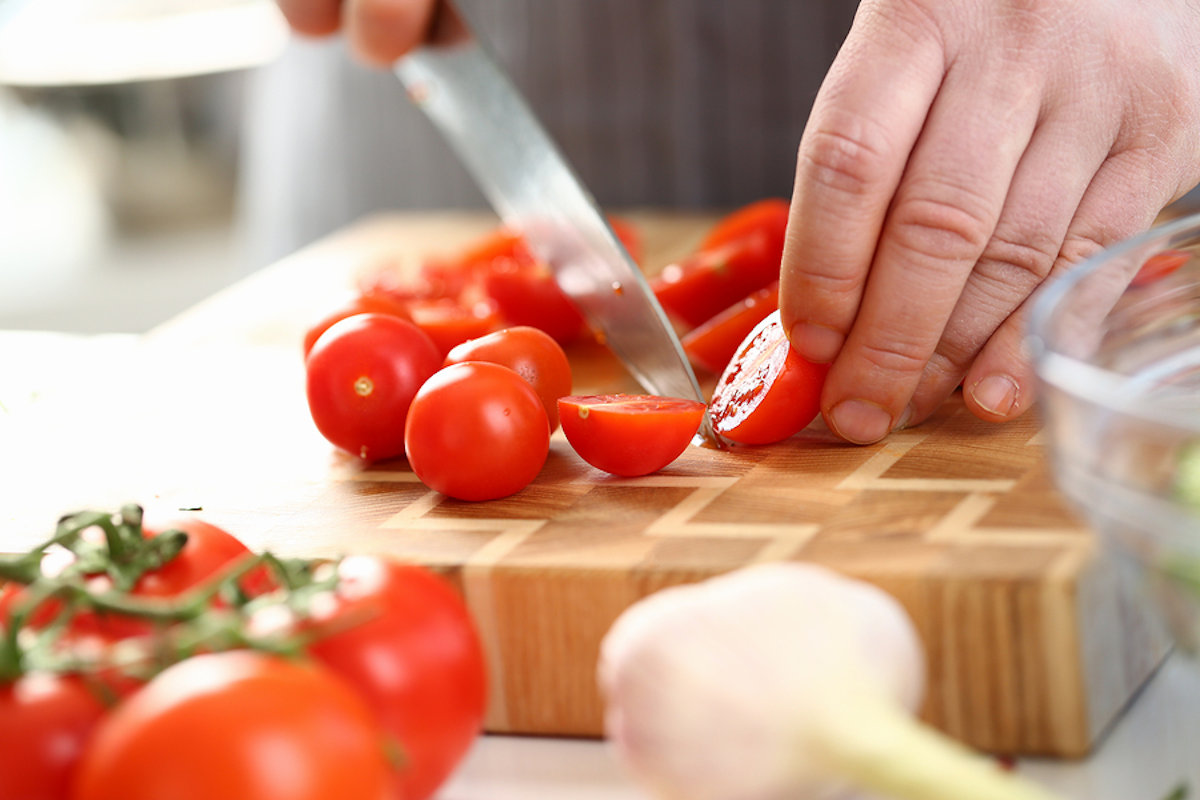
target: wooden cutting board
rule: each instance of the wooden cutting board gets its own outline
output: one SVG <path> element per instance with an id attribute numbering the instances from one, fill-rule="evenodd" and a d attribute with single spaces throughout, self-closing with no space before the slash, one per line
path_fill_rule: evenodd
<path id="1" fill-rule="evenodd" d="M 818 425 L 780 445 L 717 451 L 695 447 L 660 474 L 634 479 L 608 477 L 579 460 L 558 433 L 540 479 L 511 499 L 475 504 L 453 501 L 423 488 L 402 460 L 365 467 L 331 449 L 312 427 L 304 399 L 300 341 L 304 328 L 335 305 L 358 273 L 385 257 L 408 269 L 430 254 L 449 254 L 494 223 L 490 216 L 437 214 L 372 218 L 253 276 L 128 346 L 88 357 L 0 430 L 6 492 L 0 547 L 15 550 L 41 538 L 59 514 L 83 504 L 112 506 L 131 499 L 152 506 L 197 508 L 253 545 L 287 554 L 388 553 L 435 567 L 451 578 L 467 600 L 484 637 L 492 670 L 490 731 L 591 736 L 601 734 L 602 704 L 593 679 L 599 641 L 619 612 L 652 591 L 763 561 L 799 559 L 820 563 L 885 588 L 911 613 L 927 649 L 929 676 L 924 718 L 971 745 L 995 752 L 1078 756 L 1091 748 L 1165 656 L 1168 641 L 1115 565 L 1100 555 L 1095 537 L 1064 507 L 1048 476 L 1036 415 L 1001 426 L 978 422 L 955 397 L 929 422 L 866 448 L 841 444 Z M 650 270 L 686 252 L 702 235 L 711 217 L 633 214 L 645 236 Z M 625 372 L 603 349 L 593 346 L 574 349 L 576 392 L 635 389 Z"/>

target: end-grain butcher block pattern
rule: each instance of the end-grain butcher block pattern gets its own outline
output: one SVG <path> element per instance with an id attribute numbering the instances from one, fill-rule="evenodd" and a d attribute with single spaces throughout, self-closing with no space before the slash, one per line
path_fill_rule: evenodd
<path id="1" fill-rule="evenodd" d="M 927 423 L 866 448 L 841 444 L 818 425 L 779 445 L 723 451 L 695 447 L 663 472 L 633 480 L 610 477 L 583 463 L 557 433 L 544 472 L 530 487 L 508 499 L 475 504 L 454 501 L 423 488 L 401 460 L 367 467 L 331 452 L 307 421 L 298 351 L 302 332 L 362 266 L 383 253 L 415 261 L 423 254 L 451 251 L 491 223 L 485 217 L 400 216 L 371 219 L 253 277 L 148 336 L 138 357 L 159 359 L 156 397 L 174 400 L 109 407 L 107 430 L 137 431 L 148 448 L 122 470 L 106 469 L 105 487 L 115 501 L 146 491 L 165 503 L 194 505 L 256 546 L 307 556 L 355 551 L 385 552 L 435 567 L 460 587 L 486 640 L 495 691 L 487 725 L 491 731 L 576 735 L 601 734 L 603 705 L 593 678 L 600 639 L 619 612 L 651 591 L 767 560 L 806 559 L 869 581 L 892 593 L 912 615 L 927 649 L 930 687 L 922 713 L 929 721 L 970 744 L 995 752 L 1079 755 L 1089 750 L 1163 658 L 1167 642 L 1137 595 L 1051 486 L 1035 414 L 1002 426 L 977 421 L 955 397 Z M 641 216 L 651 266 L 680 254 L 703 233 L 706 218 Z M 576 392 L 629 388 L 628 379 L 600 350 L 576 351 Z M 30 503 L 53 518 L 61 509 L 63 481 Z M 185 426 L 186 460 L 162 441 Z"/>

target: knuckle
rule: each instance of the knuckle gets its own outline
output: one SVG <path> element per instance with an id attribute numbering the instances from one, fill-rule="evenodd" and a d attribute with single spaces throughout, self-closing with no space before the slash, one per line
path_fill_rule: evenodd
<path id="1" fill-rule="evenodd" d="M 929 354 L 916 343 L 897 339 L 887 340 L 885 344 L 868 343 L 861 346 L 860 355 L 876 372 L 893 375 L 912 376 L 921 374 L 928 360 Z"/>
<path id="2" fill-rule="evenodd" d="M 1059 252 L 1059 242 L 1048 233 L 1039 231 L 1017 236 L 1009 236 L 998 232 L 993 235 L 980 259 L 976 270 L 985 277 L 997 279 L 1008 285 L 1022 286 L 1037 285 L 1048 275 Z"/>
<path id="3" fill-rule="evenodd" d="M 992 221 L 981 209 L 969 207 L 982 205 L 967 193 L 956 192 L 956 200 L 947 200 L 932 196 L 910 196 L 900 200 L 893 211 L 889 235 L 903 249 L 937 261 L 975 261 L 986 246 L 992 231 Z"/>
<path id="4" fill-rule="evenodd" d="M 885 141 L 872 122 L 858 118 L 840 126 L 814 129 L 801 143 L 798 161 L 801 165 L 802 177 L 815 184 L 841 194 L 856 197 L 867 195 L 880 188 L 886 178 L 888 159 Z"/>
<path id="5" fill-rule="evenodd" d="M 1066 265 L 1075 265 L 1095 255 L 1108 246 L 1104 240 L 1084 233 L 1069 233 L 1061 247 L 1058 259 Z"/>

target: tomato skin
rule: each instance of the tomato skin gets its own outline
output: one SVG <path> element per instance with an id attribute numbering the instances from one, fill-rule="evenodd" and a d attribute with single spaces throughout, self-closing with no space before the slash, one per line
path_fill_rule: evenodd
<path id="1" fill-rule="evenodd" d="M 516 326 L 497 331 L 462 343 L 449 352 L 444 362 L 445 366 L 466 361 L 485 361 L 502 365 L 514 370 L 532 386 L 540 398 L 546 411 L 552 433 L 559 425 L 557 398 L 570 394 L 572 383 L 570 363 L 563 349 L 550 335 L 539 329 L 528 326 Z"/>
<path id="2" fill-rule="evenodd" d="M 0 787 L 3 797 L 15 800 L 65 800 L 79 760 L 94 729 L 107 710 L 95 694 L 76 676 L 29 673 L 10 684 L 0 684 Z"/>
<path id="3" fill-rule="evenodd" d="M 615 475 L 634 477 L 655 472 L 668 465 L 682 454 L 697 432 L 705 414 L 705 405 L 692 400 L 641 395 L 564 396 L 558 402 L 564 434 L 577 453 L 592 466 Z"/>
<path id="4" fill-rule="evenodd" d="M 442 578 L 423 568 L 369 556 L 350 556 L 338 564 L 337 608 L 326 619 L 360 621 L 311 645 L 309 653 L 362 696 L 385 731 L 397 741 L 404 753 L 404 767 L 394 775 L 397 799 L 422 800 L 432 795 L 456 767 L 480 733 L 487 700 L 487 678 L 483 650 L 470 615 L 460 597 Z"/>
<path id="5" fill-rule="evenodd" d="M 497 305 L 503 318 L 511 326 L 529 326 L 541 329 L 563 345 L 577 340 L 586 329 L 584 318 L 574 303 L 555 282 L 551 268 L 543 262 L 534 260 L 500 259 L 493 263 L 482 277 L 483 290 Z"/>
<path id="6" fill-rule="evenodd" d="M 371 292 L 361 293 L 308 329 L 305 335 L 303 345 L 305 359 L 309 355 L 317 339 L 334 324 L 349 317 L 365 313 L 382 313 L 410 320 L 410 314 L 405 303 L 382 292 Z"/>
<path id="7" fill-rule="evenodd" d="M 384 756 L 383 735 L 361 697 L 321 667 L 249 651 L 234 651 L 193 657 L 170 667 L 112 711 L 98 726 L 78 768 L 72 800 L 337 800 L 350 797 L 371 800 L 390 799 L 391 768 Z"/>
<path id="8" fill-rule="evenodd" d="M 737 351 L 739 346 L 759 322 L 772 312 L 778 309 L 778 280 L 719 313 L 683 336 L 681 340 L 685 352 L 693 363 L 718 375 L 722 373 Z"/>
<path id="9" fill-rule="evenodd" d="M 540 472 L 549 450 L 549 425 L 542 402 L 533 388 L 512 369 L 488 362 L 464 362 L 443 368 L 423 385 L 413 401 L 405 428 L 405 441 L 410 465 L 420 480 L 433 489 L 454 498 L 471 501 L 496 499 L 510 495 L 527 486 Z"/>
<path id="10" fill-rule="evenodd" d="M 782 249 L 765 234 L 759 231 L 712 249 L 698 251 L 679 262 L 669 265 L 650 281 L 650 286 L 664 309 L 677 319 L 692 327 L 697 326 L 754 292 L 778 280 Z"/>
<path id="11" fill-rule="evenodd" d="M 778 198 L 766 198 L 754 202 L 736 210 L 719 220 L 708 232 L 697 249 L 702 250 L 714 249 L 752 234 L 760 232 L 767 236 L 772 248 L 777 250 L 782 254 L 790 208 L 790 204 L 785 200 Z"/>
<path id="12" fill-rule="evenodd" d="M 710 413 L 714 428 L 720 434 L 737 443 L 752 445 L 773 443 L 788 438 L 808 425 L 818 415 L 821 391 L 830 365 L 810 363 L 799 356 L 791 347 L 783 331 L 778 310 L 759 323 L 743 343 L 717 383 L 710 405 Z"/>
<path id="13" fill-rule="evenodd" d="M 318 429 L 332 444 L 367 461 L 377 461 L 404 454 L 404 422 L 417 389 L 441 366 L 442 356 L 428 336 L 411 322 L 387 315 L 366 314 L 352 317 L 335 324 L 318 339 L 306 363 L 307 397 L 312 417 Z"/>

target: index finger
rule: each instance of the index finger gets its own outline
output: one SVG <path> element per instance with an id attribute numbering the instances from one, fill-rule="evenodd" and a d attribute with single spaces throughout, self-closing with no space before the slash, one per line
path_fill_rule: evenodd
<path id="1" fill-rule="evenodd" d="M 780 299 L 781 321 L 795 350 L 809 361 L 826 364 L 836 358 L 854 321 L 888 208 L 947 68 L 939 33 L 925 17 L 911 10 L 914 4 L 863 3 L 845 42 L 819 92 L 801 140 L 787 236 L 781 270 Z"/>

